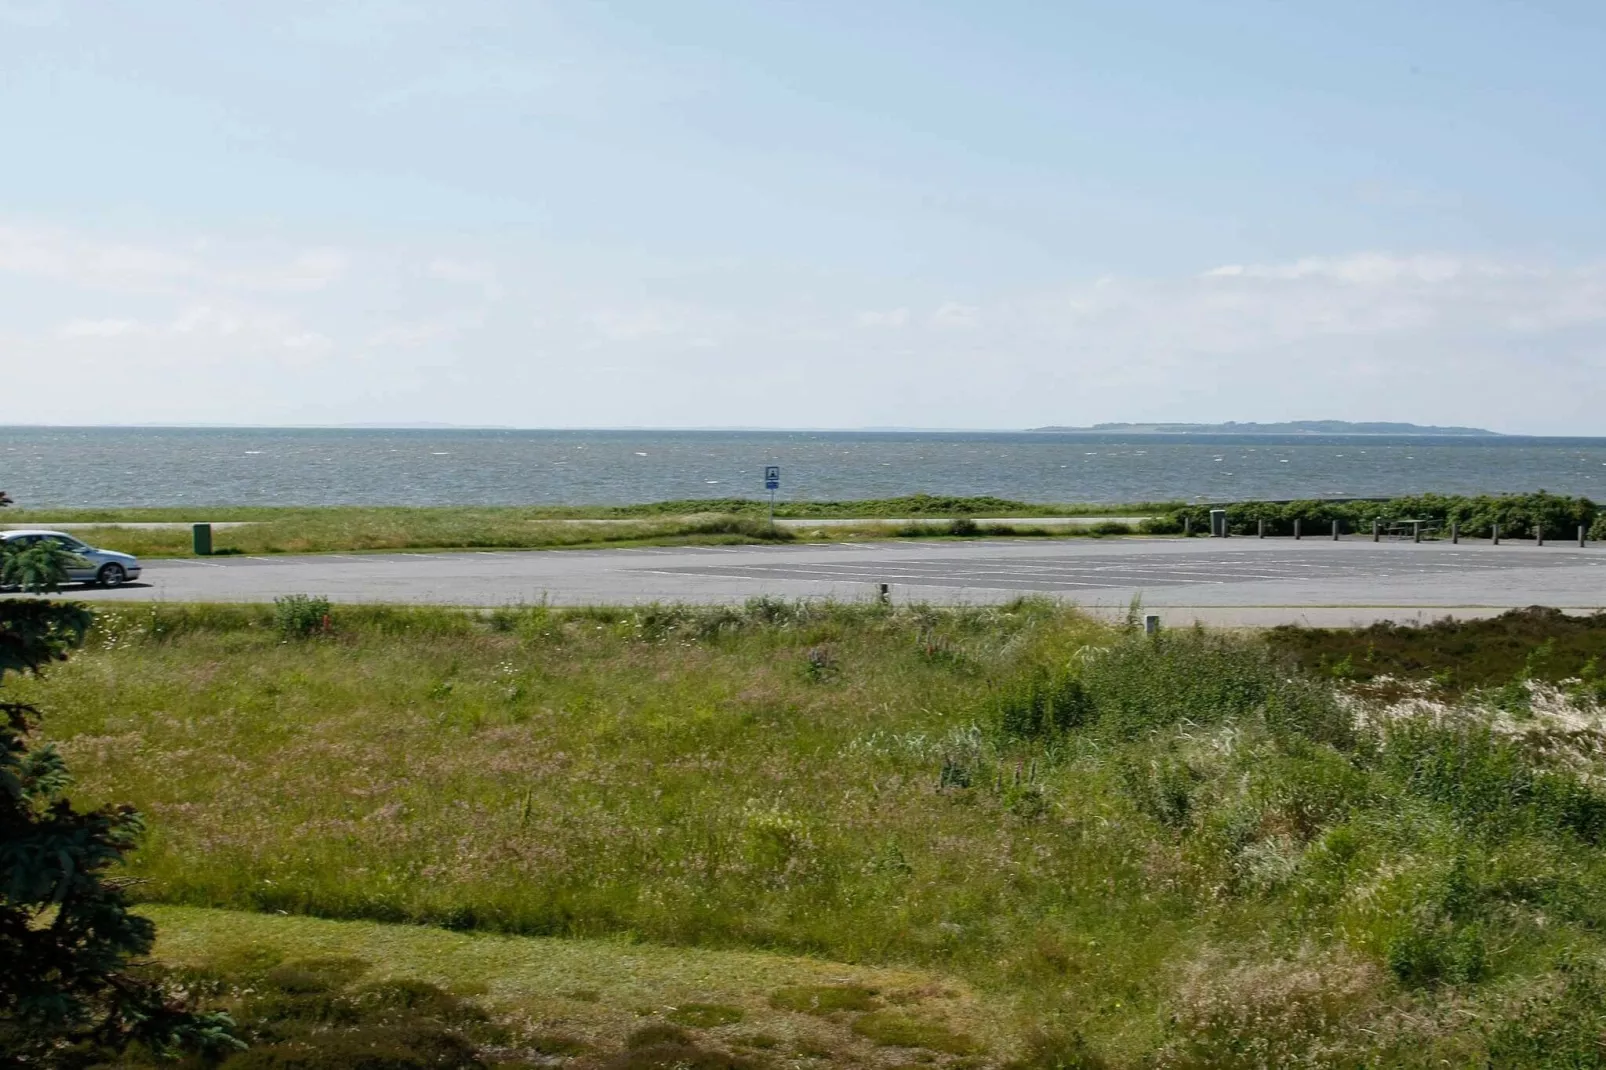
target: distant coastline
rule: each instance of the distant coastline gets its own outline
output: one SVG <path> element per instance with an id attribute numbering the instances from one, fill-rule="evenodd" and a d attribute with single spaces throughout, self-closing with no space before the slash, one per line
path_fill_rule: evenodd
<path id="1" fill-rule="evenodd" d="M 1355 422 L 1336 420 L 1313 420 L 1272 423 L 1231 422 L 1211 424 L 1197 423 L 1103 423 L 1085 427 L 1049 426 L 1027 429 L 1032 432 L 1075 433 L 1122 433 L 1165 434 L 1318 435 L 1503 437 L 1501 433 L 1479 428 L 1388 422 Z"/>

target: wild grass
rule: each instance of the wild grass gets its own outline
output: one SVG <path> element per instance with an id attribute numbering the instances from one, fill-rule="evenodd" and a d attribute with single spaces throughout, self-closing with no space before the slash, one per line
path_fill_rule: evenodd
<path id="1" fill-rule="evenodd" d="M 1041 602 L 957 609 L 759 602 L 744 607 L 512 608 L 488 614 L 334 606 L 329 627 L 292 639 L 275 626 L 272 607 L 157 607 L 106 614 L 88 652 L 18 691 L 47 707 L 47 724 L 79 776 L 83 801 L 131 800 L 146 812 L 153 832 L 130 872 L 151 902 L 430 925 L 443 929 L 642 941 L 668 955 L 757 949 L 951 974 L 1009 1008 L 1013 1040 L 1004 1045 L 853 975 L 775 984 L 762 1005 L 808 1018 L 846 1014 L 869 1051 L 917 1040 L 933 1059 L 999 1061 L 1012 1043 L 1038 1066 L 1529 1066 L 1544 1051 L 1556 1066 L 1601 1065 L 1589 1038 L 1606 1009 L 1599 964 L 1606 959 L 1606 803 L 1596 771 L 1560 765 L 1466 715 L 1368 723 L 1322 679 L 1302 673 L 1256 638 L 1189 631 L 1142 637 Z M 743 1020 L 712 1028 L 750 1031 L 754 1061 L 767 1059 L 756 1005 L 709 989 L 686 998 L 742 1010 Z"/>
<path id="2" fill-rule="evenodd" d="M 873 507 L 896 508 L 911 502 L 823 503 L 777 510 L 777 515 L 864 518 L 864 523 L 816 528 L 772 527 L 763 513 L 739 501 L 663 503 L 634 512 L 621 506 L 617 516 L 562 516 L 557 508 L 386 508 L 344 507 L 293 509 L 147 510 L 7 511 L 0 519 L 9 524 L 103 523 L 107 526 L 78 529 L 74 534 L 93 545 L 150 558 L 191 555 L 192 535 L 188 528 L 131 528 L 114 526 L 116 522 L 170 522 L 174 520 L 245 521 L 243 526 L 214 528 L 213 553 L 224 555 L 442 549 L 544 549 L 673 544 L 720 545 L 808 540 L 960 536 L 1096 536 L 1133 533 L 1134 525 L 1112 521 L 1086 527 L 977 524 L 961 511 L 950 524 L 889 524 L 876 522 Z M 955 512 L 918 502 L 905 512 L 908 518 L 937 518 Z M 728 511 L 667 512 L 670 504 L 692 510 L 716 505 Z M 1031 507 L 1024 515 L 1049 515 L 1040 507 Z M 975 502 L 970 499 L 931 499 L 942 502 Z M 566 512 L 583 514 L 607 511 L 578 509 Z M 1063 515 L 1088 512 L 1084 506 Z"/>

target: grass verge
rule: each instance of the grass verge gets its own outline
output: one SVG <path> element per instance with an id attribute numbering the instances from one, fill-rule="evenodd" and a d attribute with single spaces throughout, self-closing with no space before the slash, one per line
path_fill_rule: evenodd
<path id="1" fill-rule="evenodd" d="M 1334 1066 L 1600 1066 L 1606 985 L 1606 807 L 1597 719 L 1578 718 L 1563 756 L 1459 706 L 1425 716 L 1357 717 L 1351 701 L 1256 638 L 1186 630 L 1144 638 L 1041 602 L 958 609 L 757 602 L 741 608 L 509 609 L 482 616 L 441 609 L 333 608 L 332 630 L 301 639 L 277 626 L 270 607 L 150 607 L 104 614 L 89 651 L 15 690 L 40 704 L 87 801 L 132 800 L 152 823 L 129 874 L 153 903 L 430 925 L 482 941 L 497 933 L 645 942 L 665 955 L 763 951 L 952 976 L 1010 1016 L 1006 1043 L 843 974 L 864 993 L 820 994 L 818 978 L 777 978 L 761 1001 L 770 1011 L 835 1021 L 878 1053 L 923 1049 L 929 1059 L 999 1061 L 1013 1045 L 1027 1065 L 1185 1067 Z M 677 1030 L 734 1030 L 762 1010 L 757 999 L 709 987 L 692 992 L 638 1049 L 695 1064 Z"/>
<path id="2" fill-rule="evenodd" d="M 888 524 L 865 518 L 864 524 L 811 528 L 771 527 L 762 512 L 735 501 L 662 503 L 686 508 L 680 514 L 655 506 L 613 517 L 562 516 L 563 510 L 535 508 L 365 508 L 174 510 L 7 511 L 0 519 L 9 524 L 105 523 L 109 526 L 76 530 L 77 536 L 90 544 L 151 558 L 185 556 L 192 553 L 191 532 L 184 528 L 144 529 L 111 526 L 117 522 L 170 522 L 176 520 L 248 521 L 245 526 L 215 529 L 212 541 L 216 555 L 459 549 L 539 549 L 672 544 L 730 544 L 783 541 L 915 537 L 1102 535 L 1132 533 L 1137 524 L 1110 523 L 1084 528 L 1051 528 L 1029 525 L 976 524 L 960 511 L 949 524 Z M 877 515 L 863 511 L 871 504 L 893 509 L 907 501 L 882 503 L 818 503 L 857 507 L 840 511 L 846 517 Z M 943 517 L 954 510 L 908 509 L 907 517 Z M 831 509 L 821 509 L 823 518 L 835 515 Z"/>

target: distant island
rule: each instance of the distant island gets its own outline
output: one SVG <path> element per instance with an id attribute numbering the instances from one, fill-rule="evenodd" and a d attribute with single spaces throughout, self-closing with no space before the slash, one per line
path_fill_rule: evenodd
<path id="1" fill-rule="evenodd" d="M 1472 427 L 1418 425 L 1411 423 L 1379 422 L 1353 422 L 1337 420 L 1310 420 L 1272 423 L 1231 422 L 1211 424 L 1177 423 L 1101 423 L 1088 427 L 1050 426 L 1027 429 L 1033 432 L 1081 433 L 1208 434 L 1286 435 L 1392 435 L 1500 437 L 1500 433 Z"/>

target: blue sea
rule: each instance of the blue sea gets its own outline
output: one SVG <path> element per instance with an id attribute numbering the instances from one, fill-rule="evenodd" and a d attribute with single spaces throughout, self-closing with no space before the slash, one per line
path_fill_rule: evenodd
<path id="1" fill-rule="evenodd" d="M 616 504 L 680 498 L 763 497 L 763 466 L 781 465 L 779 500 L 876 498 L 916 493 L 996 496 L 1034 502 L 1104 502 L 1382 496 L 1419 492 L 1473 493 L 1545 490 L 1606 500 L 1606 438 L 1487 438 L 1014 433 L 113 428 L 0 428 L 0 486 L 23 507 L 234 505 Z"/>

